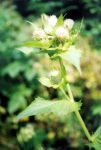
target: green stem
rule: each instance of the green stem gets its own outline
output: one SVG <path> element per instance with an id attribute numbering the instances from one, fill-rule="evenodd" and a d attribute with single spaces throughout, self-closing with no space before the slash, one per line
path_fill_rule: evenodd
<path id="1" fill-rule="evenodd" d="M 89 132 L 80 114 L 79 111 L 76 111 L 74 112 L 83 130 L 85 134 L 89 141 L 92 141 L 92 137 Z M 70 101 L 74 102 L 74 98 L 70 87 L 68 83 L 67 87 L 70 99 Z"/>
<path id="2" fill-rule="evenodd" d="M 80 114 L 79 111 L 76 111 L 75 114 L 84 132 L 89 141 L 92 141 L 92 137 L 89 132 Z"/>
<path id="3" fill-rule="evenodd" d="M 67 100 L 69 100 L 70 99 L 68 95 L 66 93 L 62 87 L 60 89 L 62 93 L 63 93 Z"/>
<path id="4" fill-rule="evenodd" d="M 61 71 L 61 75 L 66 83 L 67 83 L 67 78 L 66 77 L 67 75 L 66 70 L 63 63 L 61 58 L 59 56 L 59 60 Z"/>
<path id="5" fill-rule="evenodd" d="M 89 132 L 79 112 L 80 111 L 76 111 L 74 112 L 83 130 L 85 134 L 89 141 L 92 141 L 92 137 Z M 70 87 L 68 83 L 67 87 L 69 96 L 69 98 L 63 88 L 61 88 L 62 93 L 64 93 L 65 97 L 71 101 L 72 102 L 74 102 L 74 98 Z M 66 75 L 63 74 L 63 70 L 65 74 L 66 72 L 66 71 L 61 58 L 59 58 L 59 60 L 61 68 L 61 74 L 65 81 L 67 82 L 66 79 Z"/>

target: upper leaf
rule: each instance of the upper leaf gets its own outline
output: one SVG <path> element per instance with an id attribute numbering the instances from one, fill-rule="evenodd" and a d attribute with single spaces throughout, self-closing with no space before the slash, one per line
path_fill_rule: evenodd
<path id="1" fill-rule="evenodd" d="M 64 21 L 64 18 L 62 14 L 58 17 L 58 18 L 56 26 L 60 26 L 63 25 Z"/>
<path id="2" fill-rule="evenodd" d="M 17 119 L 20 119 L 26 116 L 38 115 L 39 114 L 53 113 L 59 116 L 68 114 L 75 111 L 79 110 L 80 108 L 81 103 L 66 101 L 68 100 L 57 100 L 55 101 L 45 100 L 39 97 L 40 98 L 38 98 L 33 102 L 21 113 L 17 116 Z"/>
<path id="3" fill-rule="evenodd" d="M 32 47 L 37 48 L 48 49 L 50 47 L 51 43 L 51 41 L 38 41 L 32 40 L 34 41 L 31 41 L 23 43 L 23 46 Z"/>
<path id="4" fill-rule="evenodd" d="M 67 61 L 75 66 L 81 75 L 80 61 L 81 53 L 81 52 L 74 47 L 76 46 L 71 46 L 68 51 L 65 52 L 60 55 L 60 57 L 63 57 L 61 58 Z"/>

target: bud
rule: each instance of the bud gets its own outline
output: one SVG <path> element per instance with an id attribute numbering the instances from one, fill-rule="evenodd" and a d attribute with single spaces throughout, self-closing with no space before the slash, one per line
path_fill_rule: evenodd
<path id="1" fill-rule="evenodd" d="M 74 21 L 71 19 L 66 19 L 64 22 L 65 27 L 66 27 L 70 30 L 71 30 L 74 24 Z"/>
<path id="2" fill-rule="evenodd" d="M 53 27 L 56 25 L 57 21 L 57 17 L 54 15 L 53 15 L 49 17 L 48 20 L 48 24 Z"/>
<path id="3" fill-rule="evenodd" d="M 46 27 L 45 25 L 44 31 L 48 34 L 52 33 L 53 29 L 52 27 L 47 25 Z"/>
<path id="4" fill-rule="evenodd" d="M 46 34 L 45 34 L 44 30 L 40 29 L 36 29 L 33 34 L 34 37 L 38 39 L 42 39 L 46 38 Z"/>
<path id="5" fill-rule="evenodd" d="M 68 39 L 69 38 L 69 34 L 68 30 L 67 30 L 63 27 L 59 27 L 56 29 L 56 33 L 55 33 L 57 38 L 61 40 L 65 39 L 66 37 Z"/>

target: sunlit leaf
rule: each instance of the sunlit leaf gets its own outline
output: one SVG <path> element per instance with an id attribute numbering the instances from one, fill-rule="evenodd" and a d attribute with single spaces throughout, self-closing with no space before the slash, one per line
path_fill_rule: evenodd
<path id="1" fill-rule="evenodd" d="M 79 110 L 80 108 L 81 103 L 66 101 L 68 100 L 57 100 L 55 101 L 45 100 L 39 97 L 40 98 L 38 98 L 33 102 L 22 112 L 17 116 L 17 119 L 20 119 L 26 116 L 29 116 L 41 114 L 54 113 L 54 114 L 59 116 L 68 114 L 75 111 Z"/>

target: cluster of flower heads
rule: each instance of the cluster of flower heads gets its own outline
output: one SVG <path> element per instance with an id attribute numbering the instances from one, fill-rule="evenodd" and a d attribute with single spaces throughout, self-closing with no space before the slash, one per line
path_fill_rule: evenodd
<path id="1" fill-rule="evenodd" d="M 42 15 L 41 19 L 42 23 L 41 26 L 37 27 L 39 26 L 34 26 L 34 30 L 33 35 L 34 39 L 41 40 L 50 39 L 54 39 L 54 38 L 60 41 L 67 40 L 70 38 L 70 34 L 72 27 L 73 29 L 74 21 L 71 19 L 65 19 L 65 21 L 61 15 L 58 19 L 55 15 L 53 15 L 49 16 L 44 14 L 45 15 Z"/>

